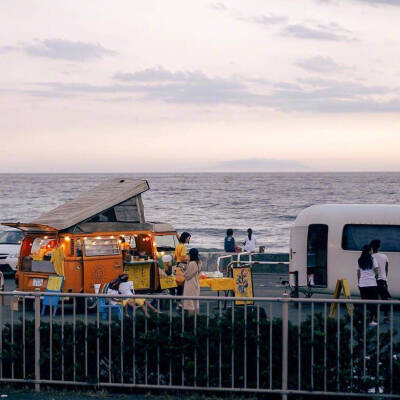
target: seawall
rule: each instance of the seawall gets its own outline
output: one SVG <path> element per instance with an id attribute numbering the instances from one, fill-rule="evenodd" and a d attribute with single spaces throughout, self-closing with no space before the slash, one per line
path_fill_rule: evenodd
<path id="1" fill-rule="evenodd" d="M 254 261 L 262 262 L 262 264 L 253 264 L 253 273 L 289 273 L 289 253 L 255 253 L 251 255 L 253 263 Z M 220 270 L 225 272 L 228 265 L 232 260 L 237 260 L 237 254 L 229 254 L 222 252 L 201 252 L 200 257 L 203 263 L 203 270 L 208 271 L 213 271 L 217 270 L 218 257 L 223 257 L 220 262 Z M 249 260 L 249 255 L 241 255 L 241 261 Z"/>

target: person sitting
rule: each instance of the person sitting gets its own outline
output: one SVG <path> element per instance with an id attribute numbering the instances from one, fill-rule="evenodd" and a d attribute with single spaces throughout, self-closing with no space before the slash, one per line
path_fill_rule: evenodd
<path id="1" fill-rule="evenodd" d="M 149 308 L 156 313 L 160 314 L 161 312 L 157 309 L 149 302 L 146 299 L 136 298 L 134 299 L 129 299 L 123 300 L 123 307 L 128 306 L 133 308 L 138 307 L 142 309 L 146 317 L 149 318 L 150 316 L 147 310 Z M 135 294 L 133 285 L 133 281 L 128 281 L 129 278 L 127 274 L 122 274 L 118 277 L 120 278 L 120 283 L 118 289 L 119 294 L 123 295 L 130 296 Z"/>

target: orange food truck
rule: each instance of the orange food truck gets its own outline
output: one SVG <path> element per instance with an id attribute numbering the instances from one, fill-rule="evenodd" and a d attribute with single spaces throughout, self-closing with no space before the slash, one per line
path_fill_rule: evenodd
<path id="1" fill-rule="evenodd" d="M 167 253 L 172 253 L 178 241 L 176 232 L 170 224 L 162 223 L 146 222 L 141 194 L 150 189 L 147 180 L 117 178 L 109 180 L 58 207 L 29 223 L 2 223 L 5 225 L 20 229 L 26 233 L 21 248 L 16 275 L 18 290 L 25 291 L 45 290 L 49 276 L 56 275 L 64 277 L 62 292 L 79 293 L 95 293 L 95 284 L 100 286 L 112 280 L 125 271 L 134 283 L 135 292 L 153 292 L 159 290 L 160 284 L 158 263 L 161 256 Z"/>

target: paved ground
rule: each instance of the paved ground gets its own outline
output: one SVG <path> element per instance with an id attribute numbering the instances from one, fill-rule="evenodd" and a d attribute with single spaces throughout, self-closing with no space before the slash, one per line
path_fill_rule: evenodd
<path id="1" fill-rule="evenodd" d="M 4 389 L 0 389 L 0 398 L 6 400 L 87 400 L 99 399 L 104 400 L 173 400 L 178 400 L 182 399 L 189 400 L 205 400 L 212 399 L 217 400 L 221 398 L 214 396 L 209 396 L 197 394 L 174 396 L 167 393 L 158 395 L 146 393 L 142 394 L 123 394 L 103 392 L 72 392 L 64 391 L 52 392 L 43 391 L 39 393 L 35 392 L 32 390 L 16 390 L 8 387 Z M 242 399 L 251 400 L 255 400 L 256 397 L 249 396 L 243 397 L 238 395 L 236 396 L 223 397 L 224 400 L 238 400 Z"/>
<path id="2" fill-rule="evenodd" d="M 289 293 L 281 283 L 283 281 L 288 280 L 288 274 L 270 273 L 253 274 L 254 293 L 255 297 L 282 297 L 285 293 Z M 269 317 L 272 311 L 272 317 L 280 317 L 282 313 L 282 304 L 278 302 L 267 303 L 265 302 L 258 302 Z M 12 320 L 17 321 L 21 315 L 22 305 L 20 302 L 19 307 L 19 312 L 11 313 L 11 307 L 7 306 L 3 308 L 3 322 L 8 322 Z M 291 304 L 289 311 L 289 319 L 293 324 L 297 324 L 299 318 L 297 305 Z M 71 322 L 73 317 L 72 305 L 65 303 L 64 316 L 66 322 Z M 301 319 L 304 320 L 310 315 L 312 307 L 311 304 L 307 304 L 303 303 Z M 6 279 L 5 291 L 13 291 L 16 287 L 13 279 Z M 202 288 L 201 295 L 206 296 L 216 296 L 216 292 L 213 292 L 207 288 Z M 314 304 L 314 313 L 324 312 L 324 304 Z M 210 305 L 210 312 L 219 312 L 218 308 L 218 304 L 215 302 Z M 313 298 L 332 298 L 332 295 L 328 295 L 314 294 Z M 88 321 L 94 321 L 97 316 L 95 312 L 88 315 Z M 27 311 L 25 317 L 30 320 L 34 316 L 32 311 Z M 225 305 L 221 303 L 221 307 L 230 307 L 234 301 L 232 297 L 232 301 L 227 301 Z M 206 312 L 206 306 L 205 302 L 201 302 L 201 312 Z M 395 317 L 396 324 L 400 324 L 400 320 L 397 309 Z M 61 312 L 58 311 L 54 321 L 61 319 Z M 84 319 L 84 313 L 75 315 L 77 319 Z M 8 306 L 12 299 L 8 296 L 5 301 Z M 167 313 L 170 305 L 166 304 L 163 312 Z M 45 321 L 49 319 L 48 315 L 41 318 Z M 346 312 L 345 307 L 341 306 L 342 313 Z M 326 310 L 329 313 L 329 303 Z"/>

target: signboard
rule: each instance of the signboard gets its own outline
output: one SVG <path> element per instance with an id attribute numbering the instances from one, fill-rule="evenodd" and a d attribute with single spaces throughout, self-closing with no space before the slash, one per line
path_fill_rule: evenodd
<path id="1" fill-rule="evenodd" d="M 149 289 L 150 287 L 150 274 L 151 264 L 139 264 L 131 266 L 125 268 L 125 271 L 128 275 L 130 281 L 133 281 L 134 286 L 134 290 Z"/>
<path id="2" fill-rule="evenodd" d="M 178 287 L 174 276 L 168 276 L 166 277 L 160 278 L 160 283 L 161 289 L 166 289 Z"/>
<path id="3" fill-rule="evenodd" d="M 334 299 L 338 299 L 340 298 L 340 294 L 343 290 L 344 297 L 347 299 L 350 299 L 350 291 L 348 282 L 347 278 L 342 278 L 344 279 L 338 279 L 333 297 Z M 329 318 L 333 318 L 336 316 L 336 312 L 338 305 L 338 303 L 331 303 L 330 309 Z M 351 316 L 353 313 L 353 305 L 348 303 L 346 303 L 346 307 L 349 315 Z"/>
<path id="4" fill-rule="evenodd" d="M 250 267 L 243 267 L 241 268 L 232 268 L 234 284 L 234 291 L 235 297 L 253 297 L 253 289 L 252 272 Z M 235 301 L 235 304 L 239 305 L 248 304 L 253 304 L 253 301 Z"/>
<path id="5" fill-rule="evenodd" d="M 46 289 L 50 291 L 54 291 L 61 292 L 61 290 L 63 283 L 63 279 L 65 279 L 61 276 L 49 276 Z M 43 284 L 43 279 L 40 279 L 42 282 Z"/>

